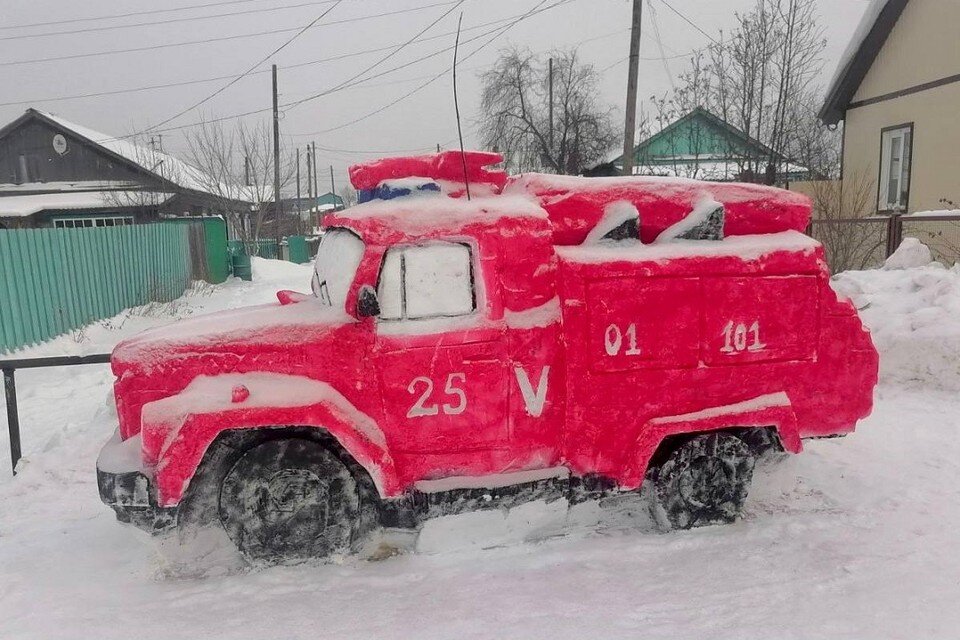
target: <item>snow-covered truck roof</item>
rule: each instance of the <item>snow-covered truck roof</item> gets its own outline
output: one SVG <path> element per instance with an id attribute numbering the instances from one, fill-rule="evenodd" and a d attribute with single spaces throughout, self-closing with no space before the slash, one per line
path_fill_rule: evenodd
<path id="1" fill-rule="evenodd" d="M 593 178 L 539 174 L 524 174 L 510 179 L 503 191 L 504 195 L 532 197 L 546 210 L 553 226 L 554 244 L 563 246 L 580 245 L 603 218 L 607 207 L 618 202 L 627 202 L 634 206 L 639 214 L 641 240 L 652 243 L 663 231 L 687 217 L 701 202 L 709 200 L 723 205 L 725 215 L 724 236 L 768 234 L 791 230 L 802 232 L 808 227 L 812 208 L 810 199 L 804 195 L 769 186 L 741 183 L 716 183 L 682 178 L 637 176 L 627 177 Z"/>
<path id="2" fill-rule="evenodd" d="M 804 232 L 811 218 L 811 201 L 804 195 L 773 187 L 741 183 L 717 183 L 680 178 L 646 177 L 589 178 L 540 174 L 525 174 L 509 178 L 503 172 L 486 168 L 503 159 L 498 153 L 472 152 L 447 152 L 417 157 L 383 159 L 350 167 L 351 180 L 366 203 L 328 217 L 327 226 L 347 226 L 370 239 L 392 237 L 394 241 L 437 231 L 458 231 L 473 223 L 489 225 L 505 217 L 544 218 L 549 221 L 554 246 L 576 246 L 590 240 L 598 227 L 608 223 L 612 214 L 630 211 L 639 221 L 639 237 L 648 244 L 685 219 L 705 203 L 723 205 L 723 236 L 775 234 L 786 231 Z M 474 198 L 469 202 L 465 197 L 468 183 Z"/>

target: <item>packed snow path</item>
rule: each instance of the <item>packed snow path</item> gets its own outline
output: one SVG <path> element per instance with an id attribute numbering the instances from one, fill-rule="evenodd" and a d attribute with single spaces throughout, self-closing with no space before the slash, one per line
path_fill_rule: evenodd
<path id="1" fill-rule="evenodd" d="M 566 535 L 538 542 L 497 546 L 500 538 L 477 536 L 471 543 L 436 535 L 434 552 L 399 556 L 378 562 L 349 560 L 342 565 L 273 568 L 234 575 L 193 579 L 168 577 L 151 537 L 118 523 L 98 499 L 94 471 L 96 453 L 113 428 L 106 399 L 111 381 L 106 366 L 40 371 L 18 375 L 26 458 L 16 479 L 8 477 L 4 422 L 0 448 L 0 638 L 169 638 L 173 637 L 392 638 L 949 638 L 960 625 L 960 555 L 955 551 L 960 522 L 960 379 L 956 357 L 960 352 L 960 273 L 932 267 L 844 274 L 837 286 L 853 295 L 875 333 L 882 356 L 882 378 L 873 415 L 851 437 L 807 443 L 806 453 L 758 470 L 744 520 L 732 526 L 666 534 L 652 533 L 642 509 L 628 501 L 600 526 L 568 526 Z M 137 314 L 92 326 L 79 341 L 68 336 L 29 351 L 30 355 L 99 351 L 137 330 L 181 316 L 270 300 L 277 288 L 308 289 L 309 270 L 284 263 L 255 261 L 255 283 L 231 282 L 212 291 L 190 294 L 171 307 Z"/>

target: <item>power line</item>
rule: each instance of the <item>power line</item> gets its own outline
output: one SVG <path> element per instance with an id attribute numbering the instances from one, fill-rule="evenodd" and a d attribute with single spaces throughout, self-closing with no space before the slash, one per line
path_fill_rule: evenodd
<path id="1" fill-rule="evenodd" d="M 0 107 L 101 97 L 194 85 L 232 79 L 236 74 L 225 75 L 189 80 L 104 91 L 4 102 L 0 102 Z M 368 49 L 291 64 L 285 65 L 285 70 L 291 70 L 378 52 L 389 50 L 401 43 L 395 43 L 390 45 Z M 518 16 L 514 16 L 464 28 L 464 32 L 471 31 L 497 24 L 502 24 Z M 422 38 L 417 43 L 422 43 L 446 37 L 455 33 L 452 31 Z M 247 74 L 247 76 L 269 73 L 270 69 L 261 69 Z"/>
<path id="2" fill-rule="evenodd" d="M 360 83 L 349 88 L 364 88 L 382 86 L 396 84 L 405 84 L 419 80 L 428 79 L 432 81 L 436 79 L 436 74 L 427 74 L 396 81 L 372 84 L 368 84 L 368 80 L 375 78 L 379 76 L 373 76 L 362 81 Z M 577 46 L 623 33 L 626 30 L 618 29 L 618 30 L 602 34 L 575 42 L 572 46 Z M 314 131 L 316 132 L 289 133 L 286 135 L 300 137 L 314 136 L 327 132 L 325 131 Z M 486 67 L 480 65 L 479 66 L 469 67 L 463 70 L 472 71 L 479 70 Z M 491 33 L 496 30 L 492 30 L 485 34 L 467 41 L 469 43 Z M 545 11 L 553 7 L 551 6 L 536 12 L 539 13 Z M 435 52 L 431 57 L 440 54 Z M 565 3 L 573 0 L 564 0 Z"/>
<path id="3" fill-rule="evenodd" d="M 672 72 L 669 67 L 663 45 L 659 28 L 656 11 L 654 6 L 652 0 L 647 0 L 650 15 L 656 41 L 660 54 L 660 58 L 673 90 L 676 91 L 676 84 Z"/>
<path id="4" fill-rule="evenodd" d="M 353 120 L 324 130 L 318 133 L 327 133 L 348 127 L 358 123 L 382 112 L 423 89 L 448 73 L 451 68 L 447 68 L 442 71 L 426 82 L 409 92 L 373 111 Z M 518 23 L 534 14 L 547 0 L 541 0 L 527 14 L 502 28 L 499 33 L 493 35 L 490 39 L 463 58 L 464 61 L 472 57 Z M 567 3 L 573 0 L 560 0 L 542 10 L 545 11 Z"/>
<path id="5" fill-rule="evenodd" d="M 26 59 L 0 62 L 0 67 L 7 67 L 95 57 L 155 50 L 204 44 L 299 31 L 299 27 L 294 27 L 211 38 L 128 48 L 42 58 Z M 457 0 L 448 0 L 418 7 L 392 11 L 329 22 L 323 26 L 331 26 L 420 11 L 436 7 L 454 4 Z"/>
<path id="6" fill-rule="evenodd" d="M 219 18 L 281 11 L 333 3 L 338 0 L 320 0 L 290 5 L 286 5 L 278 7 L 272 7 L 198 16 L 173 18 L 164 20 L 117 25 L 84 28 L 65 31 L 57 31 L 0 37 L 0 41 L 4 41 L 78 34 L 135 28 L 160 25 L 173 24 L 183 22 L 193 22 Z"/>
<path id="7" fill-rule="evenodd" d="M 268 107 L 255 109 L 239 113 L 222 116 L 189 124 L 167 127 L 153 130 L 154 133 L 174 131 L 241 118 L 266 112 L 272 109 Z M 465 42 L 472 42 L 499 30 L 504 32 L 519 22 L 533 16 L 574 0 L 561 0 L 542 9 L 535 8 L 521 15 L 504 27 L 497 28 L 484 32 Z M 413 65 L 429 58 L 435 57 L 452 49 L 452 47 L 446 47 L 428 55 L 397 66 L 364 79 L 352 86 L 355 86 Z M 112 140 L 125 139 L 136 137 L 140 132 L 123 136 L 113 136 L 96 142 L 104 142 Z M 332 92 L 328 90 L 314 95 L 295 103 L 299 105 Z M 290 108 L 294 103 L 290 103 L 280 108 Z M 543 4 L 547 0 L 541 0 L 537 7 Z M 474 56 L 475 51 L 464 59 Z M 344 87 L 338 90 L 343 90 L 349 87 Z"/>
<path id="8" fill-rule="evenodd" d="M 281 45 L 259 60 L 245 71 L 206 97 L 192 105 L 182 110 L 176 114 L 147 129 L 146 132 L 156 129 L 174 120 L 209 101 L 230 87 L 238 82 L 244 77 L 253 71 L 259 66 L 288 46 L 300 36 L 315 25 L 323 18 L 341 4 L 342 0 L 337 0 L 332 6 L 324 11 Z"/>
<path id="9" fill-rule="evenodd" d="M 333 93 L 343 88 L 350 83 L 356 80 L 383 63 L 398 53 L 404 48 L 419 38 L 427 31 L 460 6 L 466 0 L 459 0 L 456 4 L 445 12 L 443 14 L 421 30 L 411 38 L 394 49 L 388 54 L 376 62 L 329 90 L 328 93 Z M 300 100 L 289 105 L 288 109 L 291 109 L 313 98 L 309 97 Z"/>
<path id="10" fill-rule="evenodd" d="M 536 9 L 547 1 L 543 0 L 534 9 L 516 17 L 506 26 L 492 29 L 465 41 L 464 44 L 476 41 L 499 30 L 508 29 L 518 22 L 532 16 L 572 0 L 562 0 L 544 9 Z M 453 46 L 449 46 L 429 54 L 363 79 L 361 82 L 366 82 L 402 69 L 453 50 Z M 333 90 L 327 89 L 284 106 L 290 108 L 335 92 Z"/>
<path id="11" fill-rule="evenodd" d="M 720 44 L 715 38 L 702 29 L 682 13 L 675 8 L 666 0 L 661 0 L 665 6 L 691 26 L 714 43 L 715 44 Z"/>
<path id="12" fill-rule="evenodd" d="M 145 15 L 150 15 L 193 10 L 212 7 L 241 4 L 246 4 L 252 2 L 259 2 L 264 0 L 228 0 L 226 1 L 216 2 L 180 7 L 133 12 L 121 14 L 116 14 L 59 20 L 26 24 L 0 26 L 0 30 L 25 29 L 44 26 L 48 26 L 124 18 Z"/>

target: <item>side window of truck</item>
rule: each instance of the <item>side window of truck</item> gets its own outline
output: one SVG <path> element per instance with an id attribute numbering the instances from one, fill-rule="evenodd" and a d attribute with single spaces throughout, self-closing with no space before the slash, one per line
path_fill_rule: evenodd
<path id="1" fill-rule="evenodd" d="M 411 320 L 468 315 L 476 309 L 472 250 L 468 245 L 448 242 L 437 242 L 425 245 L 397 247 L 388 250 L 383 260 L 378 287 L 378 295 L 381 311 L 380 320 Z"/>

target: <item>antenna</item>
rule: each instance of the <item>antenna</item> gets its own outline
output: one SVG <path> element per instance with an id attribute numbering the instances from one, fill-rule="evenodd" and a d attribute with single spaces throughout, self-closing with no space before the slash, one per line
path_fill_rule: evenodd
<path id="1" fill-rule="evenodd" d="M 467 165 L 464 148 L 462 132 L 457 93 L 457 61 L 459 41 L 462 21 L 462 11 L 459 17 L 454 50 L 453 71 L 453 91 L 458 133 L 466 192 L 467 200 L 471 200 L 470 190 L 467 169 Z"/>

